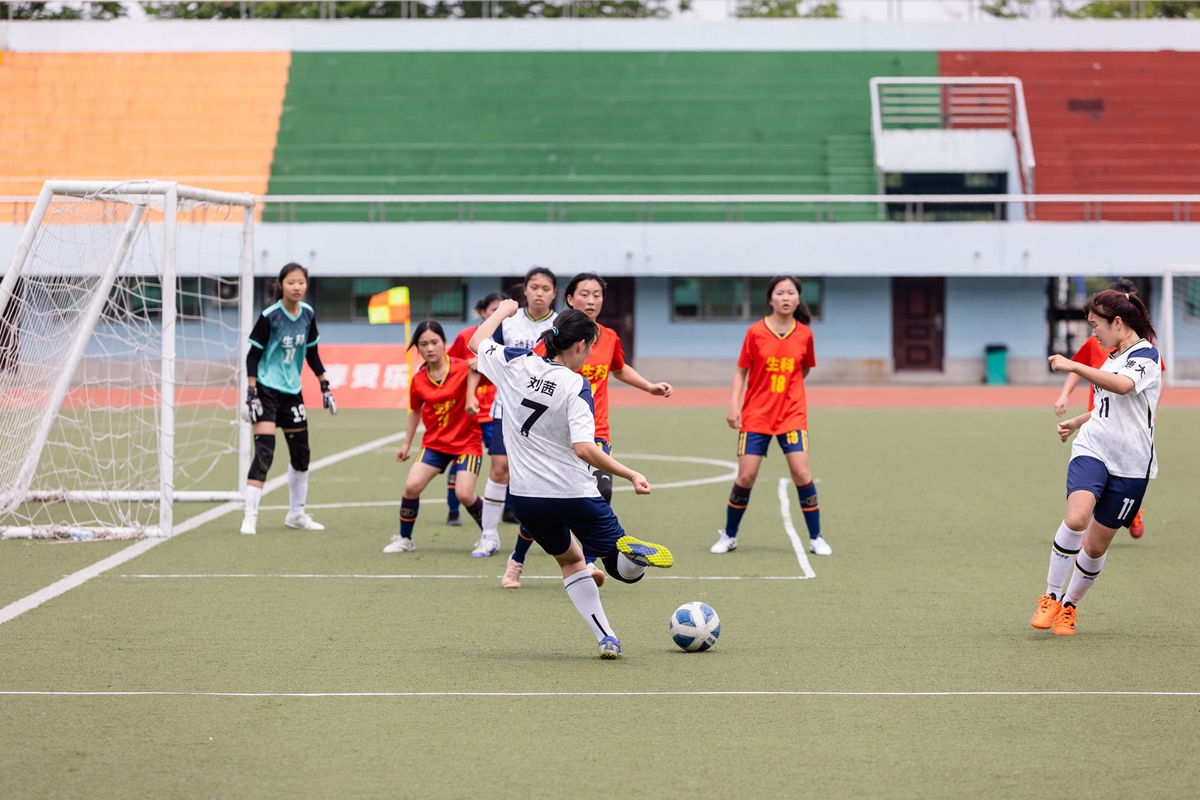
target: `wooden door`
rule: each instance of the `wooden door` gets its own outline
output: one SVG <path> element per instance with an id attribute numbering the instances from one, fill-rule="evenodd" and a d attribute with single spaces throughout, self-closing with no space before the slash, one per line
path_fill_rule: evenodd
<path id="1" fill-rule="evenodd" d="M 613 329 L 619 335 L 626 360 L 634 358 L 633 348 L 635 279 L 631 277 L 605 277 L 606 287 L 604 304 L 598 319 L 599 323 Z"/>
<path id="2" fill-rule="evenodd" d="M 943 367 L 944 337 L 944 306 L 945 284 L 944 277 L 931 278 L 892 278 L 893 309 L 893 346 L 895 371 L 941 371 Z"/>

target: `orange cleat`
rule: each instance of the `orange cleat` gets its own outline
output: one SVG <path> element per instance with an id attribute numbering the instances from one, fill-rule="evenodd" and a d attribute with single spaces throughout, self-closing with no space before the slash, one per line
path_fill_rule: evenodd
<path id="1" fill-rule="evenodd" d="M 501 585 L 504 588 L 517 589 L 521 588 L 520 579 L 523 569 L 523 563 L 514 561 L 510 556 L 505 573 L 501 580 Z"/>
<path id="2" fill-rule="evenodd" d="M 597 567 L 595 563 L 593 562 L 588 564 L 589 568 L 591 571 L 591 575 L 598 588 L 602 587 L 605 581 L 606 577 L 605 573 Z"/>
<path id="3" fill-rule="evenodd" d="M 1077 610 L 1075 606 L 1068 605 L 1064 605 L 1059 613 L 1054 619 L 1053 632 L 1056 635 L 1074 635 L 1076 631 Z"/>
<path id="4" fill-rule="evenodd" d="M 1034 615 L 1031 621 L 1032 626 L 1037 629 L 1044 630 L 1050 629 L 1062 608 L 1062 601 L 1055 600 L 1052 595 L 1046 594 L 1038 598 L 1038 605 Z"/>
<path id="5" fill-rule="evenodd" d="M 1136 539 L 1141 537 L 1144 533 L 1143 511 L 1140 508 L 1129 529 L 1131 536 Z"/>

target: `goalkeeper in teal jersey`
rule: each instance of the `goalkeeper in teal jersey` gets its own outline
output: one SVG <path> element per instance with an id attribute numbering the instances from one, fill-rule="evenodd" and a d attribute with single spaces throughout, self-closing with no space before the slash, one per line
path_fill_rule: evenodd
<path id="1" fill-rule="evenodd" d="M 281 270 L 278 281 L 281 298 L 262 312 L 249 338 L 250 347 L 246 363 L 248 382 L 247 406 L 254 436 L 254 450 L 248 476 L 242 534 L 256 534 L 258 511 L 265 480 L 273 460 L 277 427 L 283 430 L 290 457 L 288 469 L 289 511 L 284 520 L 285 526 L 305 530 L 323 530 L 324 526 L 314 521 L 305 511 L 310 454 L 306 411 L 301 392 L 301 373 L 305 360 L 320 381 L 324 407 L 335 415 L 337 410 L 317 349 L 319 337 L 313 308 L 302 301 L 307 289 L 307 270 L 298 264 L 290 263 Z"/>

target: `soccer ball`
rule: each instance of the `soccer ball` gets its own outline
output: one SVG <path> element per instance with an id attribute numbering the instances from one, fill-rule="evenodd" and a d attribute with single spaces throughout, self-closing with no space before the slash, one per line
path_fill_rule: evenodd
<path id="1" fill-rule="evenodd" d="M 700 652 L 712 648 L 720 634 L 720 621 L 715 611 L 708 605 L 701 602 L 692 601 L 684 604 L 672 613 L 669 624 L 669 630 L 673 640 L 679 647 L 688 652 Z"/>

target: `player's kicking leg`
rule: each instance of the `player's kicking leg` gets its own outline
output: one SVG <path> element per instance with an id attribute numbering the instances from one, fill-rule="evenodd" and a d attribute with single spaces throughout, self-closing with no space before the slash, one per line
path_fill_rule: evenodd
<path id="1" fill-rule="evenodd" d="M 1085 531 L 1091 518 L 1096 501 L 1095 495 L 1089 489 L 1078 489 L 1068 494 L 1066 513 L 1053 540 L 1047 579 L 1047 591 L 1037 601 L 1037 607 L 1031 621 L 1032 627 L 1042 630 L 1050 630 L 1062 609 L 1064 589 L 1073 572 Z"/>

